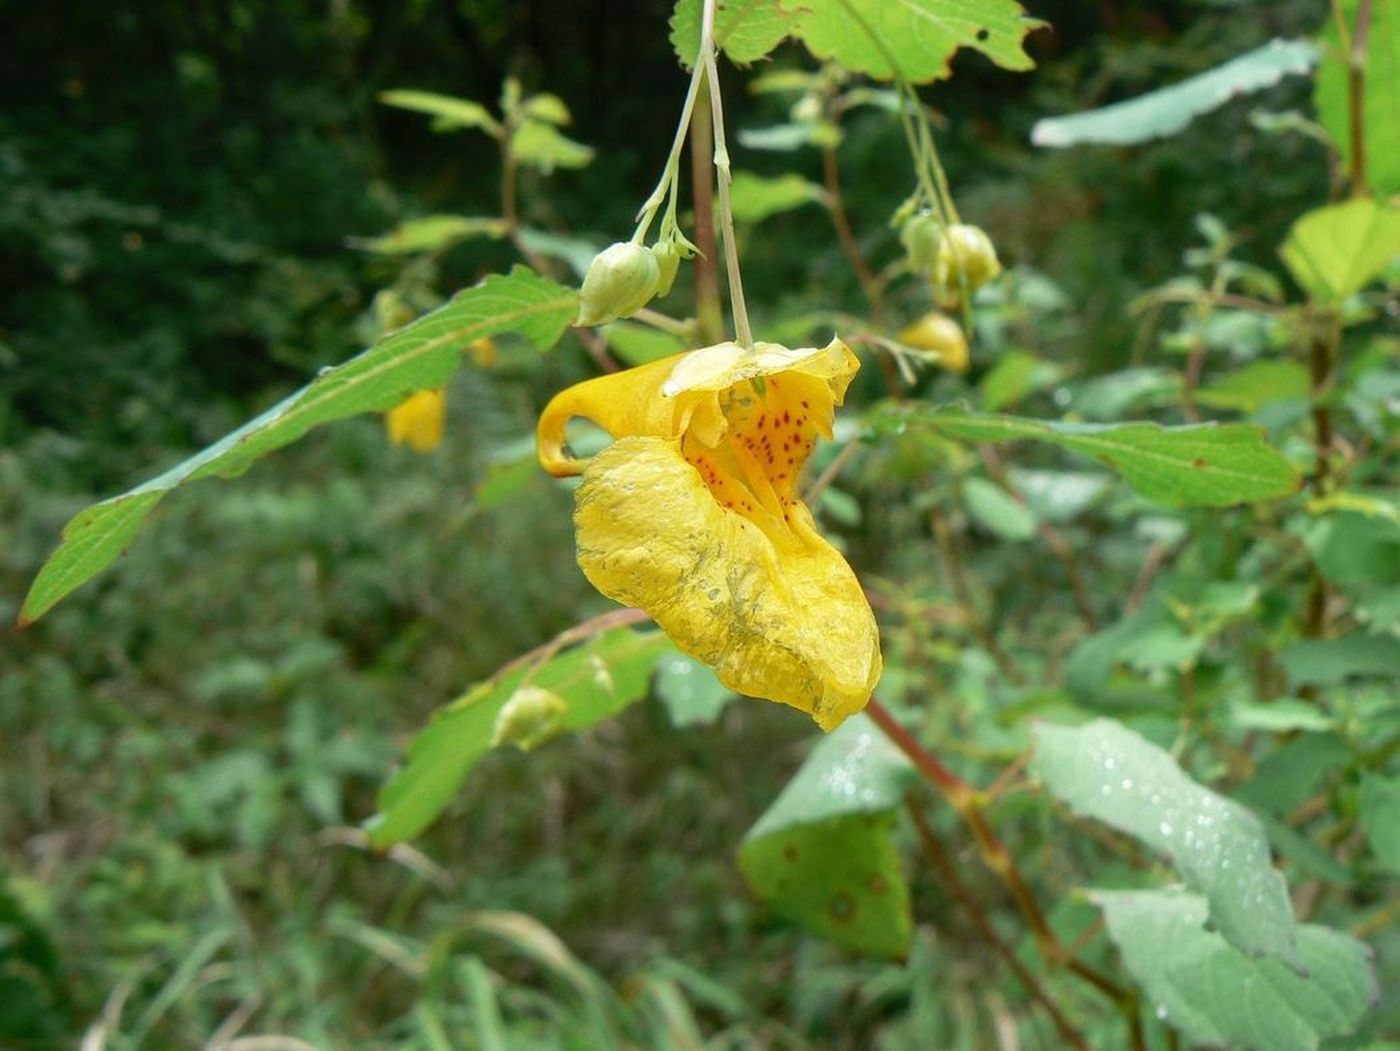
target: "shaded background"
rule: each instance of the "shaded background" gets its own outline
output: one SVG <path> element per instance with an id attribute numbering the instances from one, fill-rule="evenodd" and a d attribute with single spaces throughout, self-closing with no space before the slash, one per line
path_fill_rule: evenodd
<path id="1" fill-rule="evenodd" d="M 285 1031 L 328 1046 L 415 1045 L 420 985 L 375 937 L 430 943 L 469 908 L 515 908 L 536 915 L 609 978 L 661 956 L 695 968 L 816 1041 L 855 1040 L 903 1008 L 888 967 L 843 959 L 762 915 L 739 886 L 730 851 L 799 760 L 810 729 L 802 718 L 768 705 L 733 705 L 715 728 L 678 733 L 654 704 L 536 757 L 492 756 L 422 847 L 446 875 L 362 853 L 325 830 L 355 826 L 414 728 L 465 685 L 603 604 L 573 568 L 568 495 L 537 479 L 502 515 L 477 514 L 470 501 L 491 451 L 521 439 L 548 392 L 589 367 L 572 339 L 536 369 L 467 370 L 453 383 L 447 447 L 426 459 L 386 447 L 376 420 L 352 421 L 314 435 L 231 486 L 213 482 L 169 499 L 122 563 L 23 634 L 0 638 L 0 918 L 38 945 L 20 994 L 40 1006 L 15 1039 L 71 1041 L 122 988 L 130 999 L 126 1027 L 145 1025 L 153 1046 L 198 1046 L 239 1005 L 251 1004 L 257 1031 Z M 590 168 L 525 179 L 521 194 L 528 223 L 604 243 L 623 235 L 665 156 L 685 82 L 665 39 L 668 3 L 237 2 L 8 5 L 0 29 L 0 361 L 0 619 L 12 620 L 27 585 L 70 514 L 173 463 L 364 344 L 370 300 L 399 266 L 347 246 L 416 214 L 494 212 L 499 169 L 484 135 L 433 135 L 423 118 L 377 105 L 379 90 L 417 87 L 495 103 L 504 75 L 564 97 L 574 112 L 569 135 L 599 149 Z M 1053 27 L 1029 38 L 1039 71 L 1012 76 L 971 55 L 924 97 L 948 118 L 940 146 L 964 215 L 990 229 L 1005 259 L 1049 273 L 1074 308 L 1045 351 L 1081 369 L 1122 365 L 1133 343 L 1132 296 L 1178 271 L 1197 213 L 1210 211 L 1250 238 L 1241 253 L 1265 264 L 1301 202 L 1326 196 L 1321 147 L 1250 130 L 1246 115 L 1261 99 L 1230 105 L 1172 141 L 1133 149 L 1032 153 L 1027 134 L 1037 117 L 1104 103 L 1209 67 L 1273 37 L 1312 34 L 1326 14 L 1318 2 L 1031 3 Z M 746 244 L 745 277 L 759 324 L 797 306 L 859 311 L 861 299 L 822 213 L 812 208 L 776 218 Z M 873 257 L 898 251 L 886 221 L 911 182 L 901 136 L 887 115 L 855 117 L 840 156 L 854 226 Z M 509 245 L 472 241 L 441 259 L 436 283 L 449 291 L 512 262 Z M 731 66 L 724 81 L 731 129 L 783 120 L 782 101 L 748 94 Z M 738 167 L 819 177 L 816 156 L 738 150 Z M 169 984 L 204 950 L 229 965 L 221 988 L 204 994 Z M 1262 97 L 1272 108 L 1308 107 L 1308 80 L 1297 77 Z M 789 44 L 772 63 L 811 65 Z"/>

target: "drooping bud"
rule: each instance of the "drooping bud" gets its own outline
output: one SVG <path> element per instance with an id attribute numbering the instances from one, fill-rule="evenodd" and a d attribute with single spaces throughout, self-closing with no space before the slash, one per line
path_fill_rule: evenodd
<path id="1" fill-rule="evenodd" d="M 969 365 L 969 352 L 967 340 L 960 325 L 953 319 L 938 311 L 931 311 L 906 327 L 896 336 L 899 342 L 910 348 L 936 355 L 936 364 L 950 371 L 961 373 L 966 371 Z"/>
<path id="2" fill-rule="evenodd" d="M 932 212 L 924 212 L 913 216 L 904 222 L 900 231 L 900 239 L 906 251 L 910 268 L 917 273 L 931 273 L 935 267 L 939 248 L 942 224 Z"/>
<path id="3" fill-rule="evenodd" d="M 655 295 L 660 298 L 669 294 L 677 274 L 681 255 L 679 247 L 672 241 L 662 241 L 652 246 L 652 251 L 657 264 L 659 277 Z"/>
<path id="4" fill-rule="evenodd" d="M 525 751 L 529 751 L 558 735 L 563 729 L 563 717 L 567 710 L 567 704 L 558 694 L 540 687 L 527 685 L 516 690 L 498 713 L 493 726 L 492 747 L 514 745 Z"/>
<path id="5" fill-rule="evenodd" d="M 936 285 L 957 297 L 965 292 L 970 294 L 1000 273 L 1002 269 L 990 238 L 980 227 L 964 224 L 957 224 L 947 228 L 943 233 L 938 246 L 934 277 Z"/>
<path id="6" fill-rule="evenodd" d="M 594 258 L 585 276 L 580 293 L 580 305 L 576 325 L 585 326 L 599 325 L 633 314 L 653 298 L 660 282 L 660 271 L 656 257 L 650 248 L 629 242 L 617 242 L 605 249 Z"/>

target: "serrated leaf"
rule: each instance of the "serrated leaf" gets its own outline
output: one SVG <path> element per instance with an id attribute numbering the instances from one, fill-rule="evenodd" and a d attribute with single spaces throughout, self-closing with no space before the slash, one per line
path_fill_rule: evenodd
<path id="1" fill-rule="evenodd" d="M 1283 879 L 1272 867 L 1267 840 L 1257 818 L 1242 806 L 1195 783 L 1185 775 L 1168 753 L 1115 721 L 1099 719 L 1079 727 L 1037 725 L 1033 768 L 1050 791 L 1077 813 L 1106 823 L 1169 858 L 1188 886 L 1205 894 L 1213 923 L 1232 944 L 1248 952 L 1265 953 L 1296 967 L 1301 963 L 1294 941 L 1295 920 Z"/>
<path id="2" fill-rule="evenodd" d="M 662 655 L 657 665 L 656 693 L 667 709 L 672 725 L 679 728 L 694 725 L 711 725 L 736 695 L 720 683 L 712 668 L 679 651 L 674 651 Z"/>
<path id="3" fill-rule="evenodd" d="M 731 188 L 731 205 L 735 220 L 742 223 L 755 223 L 767 218 L 820 200 L 824 194 L 822 188 L 791 172 L 775 177 L 763 177 L 747 171 L 735 171 Z"/>
<path id="4" fill-rule="evenodd" d="M 410 745 L 407 764 L 380 791 L 377 814 L 366 824 L 372 843 L 379 849 L 414 837 L 436 819 L 491 744 L 498 714 L 524 679 L 529 669 L 523 666 L 479 684 L 442 709 Z M 587 643 L 553 657 L 538 668 L 529 684 L 562 697 L 567 707 L 558 717 L 561 730 L 578 731 L 610 717 L 645 696 L 657 658 L 671 647 L 662 633 L 618 628 L 600 634 Z"/>
<path id="5" fill-rule="evenodd" d="M 1318 49 L 1309 41 L 1275 40 L 1202 74 L 1133 99 L 1078 114 L 1042 119 L 1032 129 L 1031 142 L 1040 147 L 1062 147 L 1083 143 L 1127 145 L 1173 135 L 1187 126 L 1194 118 L 1218 108 L 1234 98 L 1275 85 L 1285 76 L 1307 74 L 1319 60 Z"/>
<path id="6" fill-rule="evenodd" d="M 986 479 L 972 477 L 963 482 L 963 494 L 965 506 L 972 519 L 994 534 L 1008 541 L 1025 541 L 1035 536 L 1038 524 L 1034 513 L 1025 505 L 1018 502 L 1002 489 Z"/>
<path id="7" fill-rule="evenodd" d="M 1393 1 L 1370 4 L 1371 17 L 1365 66 L 1363 106 L 1366 169 L 1368 187 L 1379 196 L 1400 193 L 1400 9 Z M 1319 69 L 1314 93 L 1318 118 L 1351 168 L 1348 67 L 1335 17 L 1327 17 L 1324 45 L 1329 52 Z M 1355 25 L 1359 0 L 1342 0 L 1339 6 L 1350 32 Z"/>
<path id="8" fill-rule="evenodd" d="M 1378 775 L 1369 775 L 1362 782 L 1359 806 L 1361 823 L 1373 852 L 1383 865 L 1393 873 L 1400 875 L 1400 776 L 1385 777 Z"/>
<path id="9" fill-rule="evenodd" d="M 42 568 L 28 594 L 21 615 L 21 625 L 34 621 L 70 592 L 111 564 L 131 541 L 143 520 L 169 491 L 205 477 L 236 477 L 261 457 L 302 437 L 315 427 L 356 414 L 388 410 L 416 390 L 443 386 L 459 366 L 462 350 L 476 338 L 514 331 L 541 349 L 552 345 L 576 316 L 577 294 L 518 265 L 508 276 L 494 275 L 457 295 L 444 306 L 391 333 L 359 355 L 338 366 L 322 370 L 313 381 L 218 442 L 140 486 L 81 511 L 64 527 L 62 543 Z"/>
<path id="10" fill-rule="evenodd" d="M 739 851 L 739 866 L 753 890 L 777 912 L 844 947 L 883 956 L 901 956 L 908 952 L 912 929 L 906 885 L 892 839 L 893 811 L 917 776 L 911 764 L 864 715 L 856 715 L 822 741 L 746 837 Z"/>
<path id="11" fill-rule="evenodd" d="M 951 408 L 908 411 L 892 416 L 896 422 L 929 427 L 946 437 L 966 441 L 989 442 L 1027 439 L 1051 443 L 1097 460 L 1118 473 L 1144 498 L 1171 506 L 1219 506 L 1284 497 L 1298 491 L 1302 480 L 1290 462 L 1266 443 L 1261 428 L 1246 424 L 1165 427 L 1154 423 L 1082 424 L 1040 421 L 1004 415 L 974 414 Z"/>
<path id="12" fill-rule="evenodd" d="M 498 238 L 506 236 L 508 228 L 504 220 L 485 217 L 469 217 L 446 214 L 440 214 L 409 220 L 378 237 L 351 240 L 352 247 L 382 254 L 407 254 L 444 249 L 462 240 L 479 236 Z"/>
<path id="13" fill-rule="evenodd" d="M 745 64 L 753 62 L 770 53 L 790 32 L 791 16 L 780 10 L 776 0 L 726 0 L 716 11 L 714 31 L 715 43 L 734 63 Z M 702 0 L 678 0 L 670 20 L 670 41 L 682 66 L 690 70 L 699 51 Z"/>
<path id="14" fill-rule="evenodd" d="M 917 84 L 949 76 L 949 60 L 960 47 L 977 49 L 1002 68 L 1028 71 L 1034 64 L 1022 47 L 1026 34 L 1044 23 L 1026 16 L 1022 7 L 1013 0 L 882 0 L 878 3 L 858 3 L 853 0 L 779 0 L 780 7 L 794 16 L 792 31 L 820 60 L 834 60 L 849 69 L 883 80 L 895 80 L 891 57 L 904 77 Z"/>
<path id="15" fill-rule="evenodd" d="M 526 119 L 517 127 L 511 138 L 511 153 L 518 162 L 530 165 L 547 174 L 557 168 L 581 168 L 587 166 L 593 159 L 595 152 L 593 148 L 568 138 L 562 134 L 551 124 L 542 121 Z"/>
<path id="16" fill-rule="evenodd" d="M 1154 1006 L 1156 1015 L 1182 1032 L 1191 1043 L 1279 1051 L 1312 1051 L 1326 1038 L 1351 1033 L 1376 1001 L 1379 992 L 1367 946 L 1348 935 L 1312 924 L 1297 928 L 1298 953 L 1304 969 L 1298 973 L 1273 960 L 1252 958 L 1234 948 L 1218 934 L 1205 929 L 1208 903 L 1194 894 L 1170 891 L 1091 891 L 1088 897 L 1103 910 L 1109 935 L 1122 953 L 1126 966 Z"/>
<path id="17" fill-rule="evenodd" d="M 388 105 L 434 116 L 433 130 L 450 131 L 471 128 L 476 128 L 498 137 L 502 130 L 500 125 L 484 106 L 476 102 L 431 92 L 408 89 L 397 89 L 379 93 L 379 101 Z"/>
<path id="18" fill-rule="evenodd" d="M 1366 198 L 1354 198 L 1345 202 L 1320 208 L 1306 214 L 1295 222 L 1279 253 L 1299 285 L 1317 300 L 1335 303 L 1353 295 L 1378 276 L 1390 262 L 1400 255 L 1400 210 Z"/>

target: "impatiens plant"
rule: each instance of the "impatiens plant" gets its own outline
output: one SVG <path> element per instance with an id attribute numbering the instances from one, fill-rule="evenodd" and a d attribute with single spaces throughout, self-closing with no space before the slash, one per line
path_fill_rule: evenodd
<path id="1" fill-rule="evenodd" d="M 678 0 L 670 38 L 690 79 L 670 153 L 631 233 L 608 232 L 605 246 L 525 226 L 516 199 L 516 171 L 585 165 L 592 153 L 557 130 L 569 120 L 563 101 L 507 83 L 498 117 L 479 103 L 404 89 L 383 100 L 495 140 L 504 174 L 499 217 L 427 216 L 361 246 L 409 262 L 376 304 L 377 341 L 187 462 L 75 516 L 29 593 L 21 620 L 30 623 L 118 557 L 164 494 L 198 477 L 230 477 L 324 422 L 384 412 L 390 441 L 428 452 L 443 439 L 447 385 L 459 367 L 489 368 L 516 347 L 527 362 L 561 344 L 600 373 L 554 394 L 538 417 L 535 454 L 550 476 L 573 480 L 578 564 L 599 593 L 621 605 L 576 624 L 445 704 L 385 786 L 365 833 L 382 850 L 416 836 L 439 816 L 488 749 L 536 749 L 657 693 L 679 726 L 712 718 L 732 693 L 797 707 L 828 733 L 737 849 L 739 870 L 772 912 L 847 950 L 919 964 L 918 891 L 903 868 L 913 851 L 1008 979 L 1020 1005 L 1055 1028 L 1059 1046 L 1307 1048 L 1384 1025 L 1368 937 L 1394 937 L 1400 734 L 1400 510 L 1393 493 L 1397 424 L 1397 342 L 1376 323 L 1396 310 L 1400 228 L 1394 163 L 1366 171 L 1366 138 L 1393 130 L 1367 118 L 1400 94 L 1395 10 L 1365 0 L 1338 5 L 1331 46 L 1281 42 L 1143 100 L 1040 124 L 1038 145 L 1131 144 L 1174 132 L 1224 99 L 1321 66 L 1318 103 L 1352 196 L 1299 217 L 1279 252 L 1302 298 L 1290 302 L 1275 271 L 1234 258 L 1237 239 L 1209 216 L 1183 276 L 1143 297 L 1144 334 L 1165 359 L 1086 379 L 1045 355 L 1037 334 L 1067 309 L 1054 284 L 960 215 L 919 85 L 948 76 L 952 55 L 968 48 L 1008 71 L 1030 69 L 1023 38 L 1039 26 L 1012 0 L 757 0 Z M 824 209 L 864 300 L 803 314 L 748 314 L 738 227 L 814 203 Z M 796 174 L 734 178 L 721 87 L 721 56 L 747 67 L 791 39 L 820 66 L 762 73 L 757 90 L 795 96 L 791 122 L 740 136 L 763 149 L 822 151 L 822 185 Z M 882 111 L 904 137 L 911 190 L 874 230 L 855 230 L 841 198 L 837 160 L 845 116 L 859 105 Z M 473 237 L 506 238 L 525 262 L 435 305 L 430 259 Z M 1371 911 L 1344 931 L 1328 908 L 1344 899 Z M 682 210 L 682 155 L 699 150 L 689 210 Z M 723 262 L 733 332 L 722 325 L 716 268 Z M 883 559 L 875 549 L 891 534 L 918 538 Z M 972 875 L 963 855 L 976 854 L 995 882 Z"/>

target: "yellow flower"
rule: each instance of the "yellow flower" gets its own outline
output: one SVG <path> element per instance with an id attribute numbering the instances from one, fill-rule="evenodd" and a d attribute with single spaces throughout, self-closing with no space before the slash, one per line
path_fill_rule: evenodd
<path id="1" fill-rule="evenodd" d="M 475 364 L 483 368 L 490 368 L 495 364 L 498 358 L 498 349 L 494 341 L 489 337 L 482 337 L 470 342 L 467 348 Z"/>
<path id="2" fill-rule="evenodd" d="M 819 435 L 830 438 L 834 413 L 860 363 L 844 343 L 834 339 L 826 348 L 791 349 L 762 342 L 751 352 L 728 342 L 580 383 L 556 396 L 541 415 L 537 434 L 541 464 L 555 476 L 583 475 L 575 512 L 579 565 L 596 588 L 615 601 L 644 608 L 681 649 L 714 667 L 722 683 L 738 692 L 789 704 L 809 713 L 827 731 L 864 706 L 882 672 L 878 630 L 858 580 L 840 554 L 819 534 L 797 491 L 799 474 Z M 592 419 L 616 441 L 587 461 L 570 458 L 564 450 L 564 426 L 576 415 Z"/>
<path id="3" fill-rule="evenodd" d="M 386 426 L 390 442 L 395 445 L 406 444 L 417 452 L 425 453 L 434 449 L 441 443 L 444 431 L 445 409 L 445 389 L 419 390 L 386 413 Z"/>

